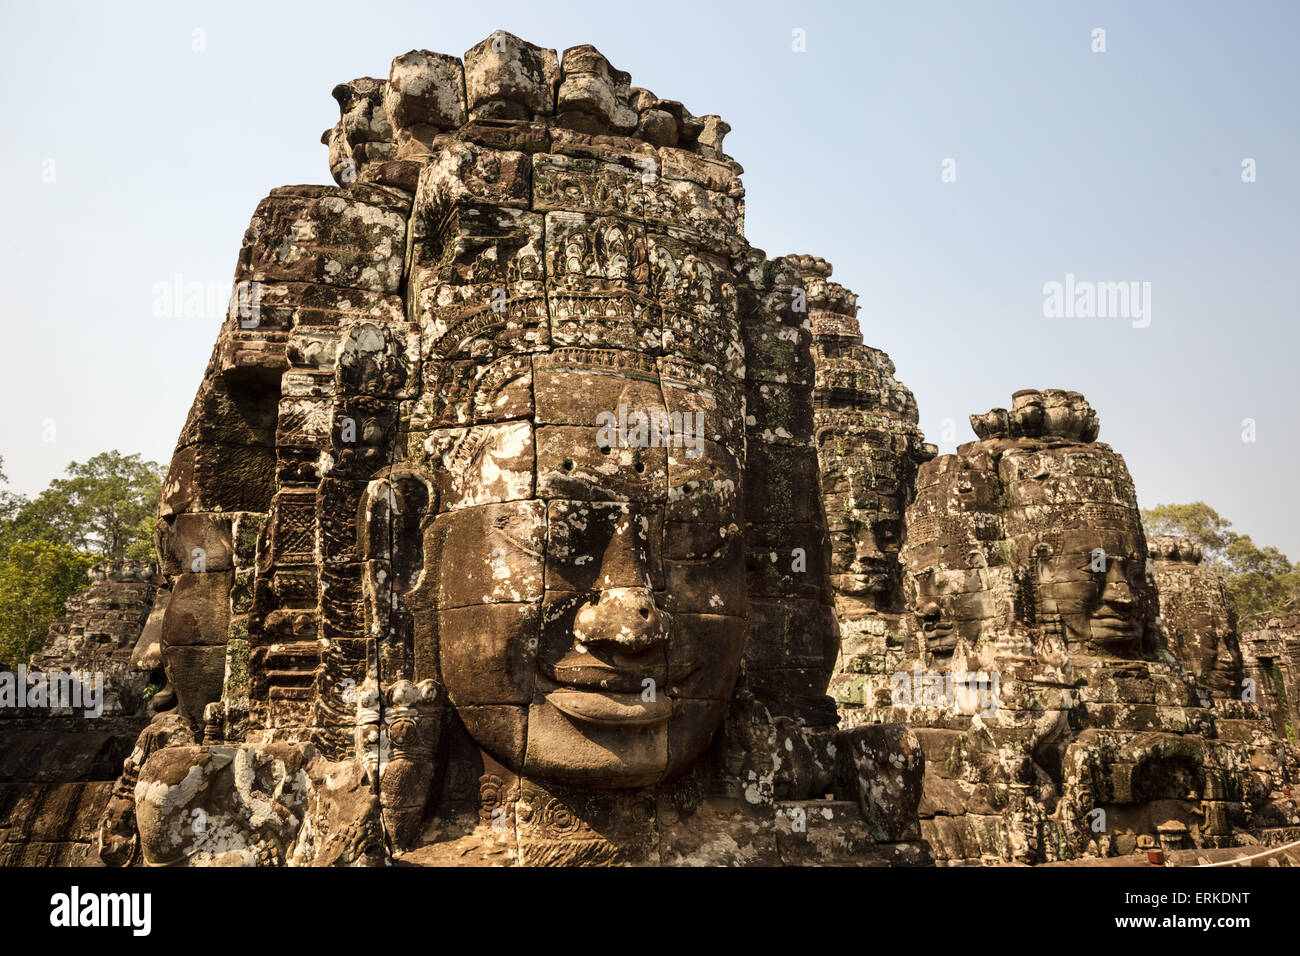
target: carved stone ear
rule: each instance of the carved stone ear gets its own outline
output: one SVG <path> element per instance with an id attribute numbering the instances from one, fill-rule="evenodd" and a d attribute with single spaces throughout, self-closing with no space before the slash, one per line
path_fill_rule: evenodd
<path id="1" fill-rule="evenodd" d="M 361 499 L 357 521 L 358 554 L 363 566 L 362 586 L 364 598 L 365 636 L 374 642 L 380 677 L 385 681 L 414 677 L 414 625 L 408 599 L 419 587 L 424 577 L 424 528 L 428 515 L 437 511 L 437 493 L 432 479 L 416 469 L 397 467 L 384 469 L 371 481 Z"/>

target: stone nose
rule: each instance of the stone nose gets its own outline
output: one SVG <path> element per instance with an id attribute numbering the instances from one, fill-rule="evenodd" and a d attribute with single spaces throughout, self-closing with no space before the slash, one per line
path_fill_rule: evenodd
<path id="1" fill-rule="evenodd" d="M 859 561 L 878 561 L 884 559 L 885 555 L 874 542 L 865 537 L 859 539 L 856 545 L 855 556 Z"/>
<path id="2" fill-rule="evenodd" d="M 579 610 L 574 621 L 574 637 L 577 642 L 586 645 L 602 644 L 615 646 L 624 653 L 638 653 L 665 642 L 667 637 L 667 621 L 655 604 L 652 593 L 648 588 L 626 587 L 600 590 Z"/>
<path id="3" fill-rule="evenodd" d="M 1127 581 L 1120 577 L 1109 577 L 1106 582 L 1102 596 L 1103 603 L 1113 607 L 1126 608 L 1134 604 L 1134 595 Z"/>

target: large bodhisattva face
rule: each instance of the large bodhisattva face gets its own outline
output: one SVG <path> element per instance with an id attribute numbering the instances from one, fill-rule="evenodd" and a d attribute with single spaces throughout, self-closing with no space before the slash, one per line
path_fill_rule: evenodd
<path id="1" fill-rule="evenodd" d="M 522 246 L 499 240 L 471 268 L 503 271 L 501 283 L 427 285 L 420 294 L 428 383 L 413 415 L 409 449 L 435 479 L 439 507 L 425 530 L 424 577 L 414 604 L 417 677 L 439 676 L 470 736 L 493 758 L 524 776 L 578 786 L 616 788 L 649 785 L 681 772 L 697 759 L 717 728 L 738 676 L 747 609 L 740 489 L 740 365 L 732 279 L 723 261 L 633 220 L 565 211 L 509 216 L 511 227 L 523 220 Z M 554 161 L 579 185 L 601 175 L 642 184 L 628 168 L 594 162 L 575 172 L 563 158 L 537 156 L 533 172 Z"/>
<path id="2" fill-rule="evenodd" d="M 477 743 L 517 773 L 596 787 L 651 784 L 690 765 L 707 743 L 735 684 L 743 642 L 745 611 L 743 553 L 735 504 L 736 465 L 719 446 L 693 462 L 682 449 L 602 447 L 594 424 L 496 427 L 475 452 L 476 471 L 486 486 L 516 484 L 528 498 L 470 504 L 438 515 L 426 535 L 427 563 L 440 582 L 436 627 L 438 665 L 452 702 Z M 588 376 L 573 376 L 574 418 L 592 418 L 605 409 Z M 603 386 L 638 391 L 648 383 L 602 374 Z M 535 455 L 537 491 L 519 467 Z M 434 636 L 416 629 L 417 648 Z"/>
<path id="3" fill-rule="evenodd" d="M 1063 636 L 1073 644 L 1121 652 L 1134 652 L 1139 648 L 1145 629 L 1144 615 L 1137 596 L 1143 589 L 1144 563 L 1134 555 L 1138 542 L 1112 539 L 1110 549 L 1099 545 L 1095 537 L 1058 555 L 1045 546 L 1041 551 L 1037 577 L 1039 617 L 1044 622 L 1059 621 Z"/>

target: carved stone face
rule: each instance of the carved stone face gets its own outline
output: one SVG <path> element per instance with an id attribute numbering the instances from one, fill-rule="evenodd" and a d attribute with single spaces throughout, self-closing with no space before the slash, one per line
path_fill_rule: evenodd
<path id="1" fill-rule="evenodd" d="M 891 519 L 879 519 L 873 523 L 863 522 L 855 526 L 856 534 L 853 554 L 854 560 L 849 570 L 861 590 L 876 595 L 886 595 L 893 584 L 896 566 L 899 537 L 899 521 Z"/>
<path id="2" fill-rule="evenodd" d="M 927 651 L 937 654 L 949 654 L 955 647 L 959 637 L 973 643 L 978 639 L 983 625 L 996 619 L 997 608 L 987 569 L 982 567 L 954 568 L 933 567 L 920 570 L 913 575 L 915 615 L 922 631 Z"/>
<path id="3" fill-rule="evenodd" d="M 1225 602 L 1215 599 L 1219 595 L 1212 593 L 1203 596 L 1189 595 L 1184 600 L 1178 624 L 1178 634 L 1181 639 L 1179 655 L 1189 672 L 1222 693 L 1232 694 L 1237 690 L 1242 670 L 1242 658 L 1236 634 Z"/>
<path id="4" fill-rule="evenodd" d="M 736 505 L 737 465 L 724 448 L 708 443 L 697 459 L 680 448 L 606 446 L 596 417 L 623 404 L 635 410 L 660 391 L 656 382 L 574 368 L 540 391 L 543 404 L 550 394 L 567 396 L 562 415 L 544 408 L 537 418 L 585 424 L 514 423 L 436 433 L 431 440 L 442 445 L 443 460 L 462 466 L 450 509 L 438 515 L 426 534 L 426 562 L 438 582 L 436 625 L 439 669 L 453 705 L 478 744 L 515 772 L 571 784 L 627 787 L 650 784 L 685 769 L 705 747 L 733 690 L 743 646 L 745 605 L 744 557 Z M 416 625 L 416 650 L 434 638 Z"/>
<path id="5" fill-rule="evenodd" d="M 1201 549 L 1185 538 L 1158 536 L 1149 540 L 1153 573 L 1158 587 L 1160 612 L 1169 649 L 1186 671 L 1218 695 L 1236 696 L 1240 689 L 1243 664 L 1230 597 L 1222 580 L 1214 571 L 1201 565 Z"/>
<path id="6" fill-rule="evenodd" d="M 930 654 L 950 654 L 960 637 L 973 644 L 987 625 L 1009 623 L 1013 613 L 1010 607 L 1010 570 L 1000 564 L 997 549 L 987 545 L 1001 537 L 996 463 L 989 455 L 977 453 L 965 456 L 945 456 L 923 465 L 918 476 L 918 497 L 908 512 L 908 539 L 902 555 L 907 572 L 907 588 L 914 621 Z"/>
<path id="7" fill-rule="evenodd" d="M 988 625 L 1004 626 L 1016 621 L 1058 631 L 1072 647 L 1127 656 L 1143 652 L 1152 595 L 1146 572 L 1146 546 L 1128 474 L 1121 459 L 1105 446 L 1059 439 L 998 439 L 967 446 L 925 465 L 919 470 L 917 498 L 908 511 L 908 540 L 903 552 L 914 620 L 932 654 L 950 651 L 959 637 L 974 642 Z M 1020 401 L 1028 416 L 1037 416 L 1034 392 Z M 1077 430 L 1073 419 L 1058 426 L 1063 431 Z"/>
<path id="8" fill-rule="evenodd" d="M 735 282 L 724 257 L 636 220 L 591 209 L 613 206 L 611 188 L 639 203 L 660 186 L 626 165 L 540 154 L 532 158 L 537 213 L 495 208 L 505 239 L 435 243 L 440 258 L 412 280 L 428 291 L 420 301 L 428 384 L 415 403 L 408 448 L 439 486 L 436 518 L 426 524 L 424 570 L 414 635 L 417 678 L 439 676 L 465 727 L 480 748 L 523 777 L 577 786 L 619 788 L 649 785 L 681 772 L 697 759 L 718 727 L 738 675 L 748 611 L 740 491 L 743 424 Z M 439 190 L 456 189 L 431 173 L 423 181 L 415 210 L 440 208 Z M 481 213 L 457 227 L 481 235 Z M 456 176 L 474 178 L 476 167 L 461 163 Z"/>
<path id="9" fill-rule="evenodd" d="M 1123 460 L 1101 445 L 1059 444 L 1043 447 L 1033 444 L 1004 456 L 1000 470 L 1014 506 L 1007 511 L 1006 521 L 1017 558 L 1033 584 L 1034 615 L 1038 624 L 1058 628 L 1069 644 L 1094 651 L 1130 656 L 1142 653 L 1153 592 L 1147 579 L 1146 544 Z"/>
<path id="10" fill-rule="evenodd" d="M 1042 622 L 1059 621 L 1066 639 L 1073 644 L 1089 645 L 1120 651 L 1135 651 L 1140 645 L 1145 629 L 1142 607 L 1136 595 L 1143 590 L 1144 561 L 1140 562 L 1130 553 L 1109 554 L 1102 549 L 1085 549 L 1076 547 L 1061 554 L 1045 555 L 1038 564 L 1037 585 L 1039 616 Z"/>

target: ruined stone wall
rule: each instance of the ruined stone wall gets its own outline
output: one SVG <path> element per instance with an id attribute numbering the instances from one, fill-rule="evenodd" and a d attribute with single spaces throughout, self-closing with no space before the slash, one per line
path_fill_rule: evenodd
<path id="1" fill-rule="evenodd" d="M 96 564 L 86 572 L 91 584 L 68 597 L 64 615 L 52 623 L 46 643 L 32 655 L 22 679 L 32 688 L 37 680 L 47 684 L 63 675 L 75 675 L 83 684 L 103 688 L 96 714 L 83 707 L 52 707 L 48 689 L 40 706 L 0 708 L 0 865 L 97 865 L 94 843 L 96 822 L 106 806 L 122 764 L 149 718 L 147 698 L 161 687 L 161 670 L 140 661 L 136 654 L 156 594 L 154 565 L 146 562 L 115 561 Z"/>
<path id="2" fill-rule="evenodd" d="M 64 615 L 52 623 L 46 643 L 30 657 L 29 670 L 101 672 L 105 688 L 104 712 L 108 714 L 129 716 L 143 712 L 149 682 L 162 676 L 157 671 L 136 652 L 158 594 L 155 564 L 150 562 L 120 560 L 96 564 L 87 571 L 91 586 L 74 592 L 66 602 Z"/>
<path id="3" fill-rule="evenodd" d="M 1300 736 L 1300 618 L 1271 619 L 1265 627 L 1246 632 L 1241 636 L 1241 648 L 1246 676 L 1252 679 L 1257 701 L 1269 716 L 1278 736 L 1294 746 Z"/>

